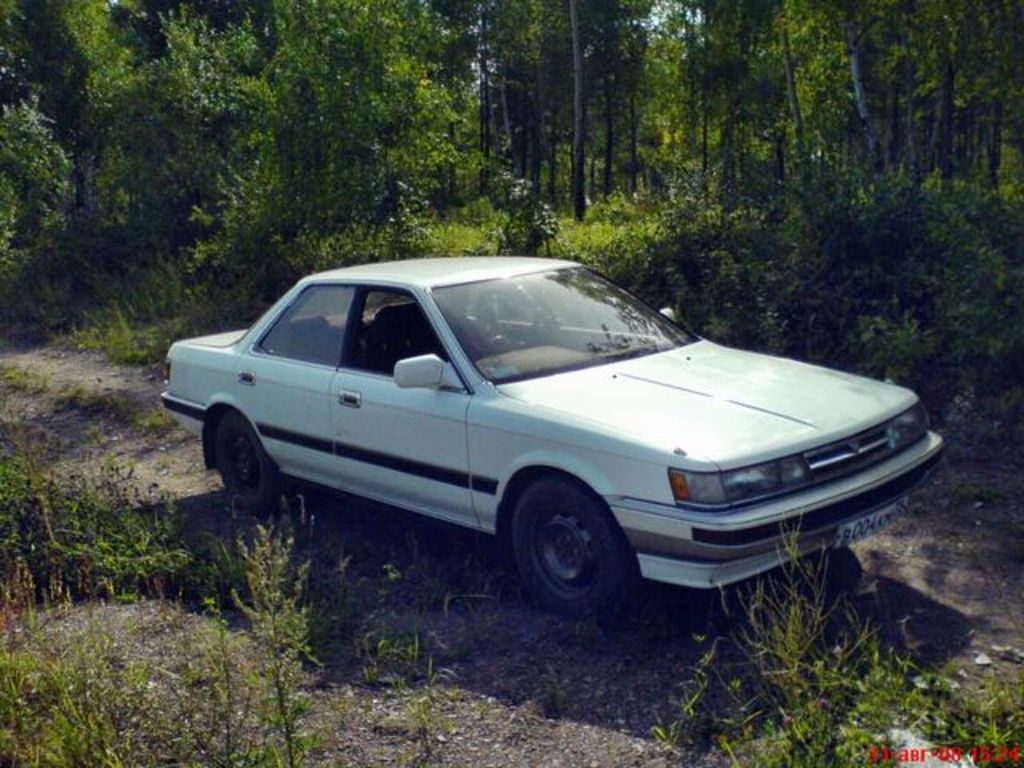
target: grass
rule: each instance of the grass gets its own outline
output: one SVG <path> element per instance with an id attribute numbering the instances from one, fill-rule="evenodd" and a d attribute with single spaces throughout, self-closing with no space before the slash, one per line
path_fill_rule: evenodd
<path id="1" fill-rule="evenodd" d="M 303 765 L 312 739 L 305 731 L 306 696 L 299 689 L 306 682 L 298 659 L 303 631 L 303 614 L 292 602 L 294 587 L 287 570 L 278 568 L 279 559 L 289 557 L 288 542 L 261 531 L 245 559 L 247 577 L 254 591 L 239 598 L 252 628 L 247 632 L 232 630 L 216 610 L 201 618 L 168 603 L 151 603 L 146 611 L 127 614 L 96 604 L 51 609 L 21 616 L 18 631 L 0 634 L 0 763 L 7 765 L 75 766 L 180 765 L 250 766 L 254 768 Z"/>
<path id="2" fill-rule="evenodd" d="M 31 370 L 12 366 L 0 366 L 0 379 L 7 387 L 30 394 L 39 394 L 49 391 L 50 383 L 47 378 Z"/>
<path id="3" fill-rule="evenodd" d="M 233 297 L 222 296 L 212 299 L 210 289 L 194 287 L 186 266 L 167 260 L 129 278 L 116 279 L 95 288 L 97 307 L 78 316 L 76 329 L 70 332 L 69 341 L 79 348 L 101 350 L 114 362 L 133 365 L 144 365 L 162 362 L 171 343 L 177 339 L 221 327 L 226 315 L 233 318 L 239 310 L 233 306 Z"/>
<path id="4" fill-rule="evenodd" d="M 319 729 L 346 715 L 313 709 L 309 670 L 318 611 L 312 600 L 308 566 L 298 561 L 290 536 L 259 527 L 217 557 L 189 542 L 167 517 L 172 511 L 137 504 L 116 473 L 96 483 L 50 476 L 17 452 L 0 461 L 0 764 L 49 766 L 153 764 L 299 766 L 316 759 Z M 989 676 L 979 691 L 958 691 L 944 671 L 925 668 L 882 644 L 872 624 L 858 615 L 846 599 L 829 596 L 823 562 L 803 559 L 742 595 L 728 635 L 693 637 L 701 655 L 680 680 L 677 715 L 654 729 L 655 738 L 670 747 L 719 748 L 739 766 L 865 765 L 873 748 L 895 747 L 894 725 L 939 745 L 1010 745 L 1024 740 L 1024 678 Z M 364 618 L 346 652 L 365 683 L 399 703 L 405 754 L 411 764 L 430 764 L 456 728 L 450 712 L 462 695 L 453 671 L 437 668 L 419 624 L 396 626 L 380 608 L 417 573 L 431 573 L 428 554 L 407 545 L 411 562 L 389 567 L 378 577 L 377 606 L 363 605 Z M 585 694 L 555 659 L 538 669 L 531 694 L 549 718 L 586 710 Z M 122 600 L 162 594 L 226 594 L 234 597 L 206 599 L 201 616 L 173 603 L 150 602 L 147 609 L 119 615 L 119 606 L 71 602 L 95 595 Z M 424 603 L 414 590 L 405 602 L 419 612 L 441 611 L 436 585 Z M 344 583 L 350 557 L 344 556 L 337 577 Z M 227 617 L 216 607 L 225 603 L 239 611 Z M 348 596 L 340 604 L 347 616 L 354 612 Z"/>
<path id="5" fill-rule="evenodd" d="M 871 749 L 896 748 L 896 727 L 937 745 L 1018 744 L 1024 739 L 1024 672 L 1017 679 L 989 677 L 979 695 L 961 693 L 943 672 L 920 667 L 912 659 L 881 644 L 875 627 L 857 614 L 847 597 L 831 598 L 828 594 L 824 560 L 803 560 L 792 561 L 777 578 L 761 579 L 742 601 L 742 616 L 731 635 L 711 642 L 703 638 L 704 652 L 680 687 L 677 718 L 654 728 L 654 737 L 668 745 L 719 745 L 736 765 L 783 766 L 858 766 L 870 763 Z"/>
<path id="6" fill-rule="evenodd" d="M 69 473 L 59 478 L 41 466 L 30 450 L 0 457 L 0 580 L 7 582 L 22 570 L 29 572 L 39 595 L 65 591 L 72 596 L 117 599 L 142 595 L 161 595 L 186 587 L 192 557 L 184 544 L 178 520 L 168 505 L 143 506 L 133 493 L 124 470 L 113 464 L 104 465 L 96 479 Z"/>
<path id="7" fill-rule="evenodd" d="M 16 440 L 0 458 L 0 764 L 52 766 L 177 764 L 269 767 L 302 765 L 314 741 L 304 725 L 309 702 L 305 692 L 309 629 L 304 583 L 306 565 L 293 566 L 292 539 L 258 527 L 248 543 L 238 541 L 235 554 L 202 548 L 187 540 L 180 518 L 169 504 L 144 504 L 133 492 L 127 474 L 114 464 L 105 465 L 97 477 L 55 475 L 43 468 L 29 448 Z M 230 591 L 248 631 L 231 630 L 214 596 L 205 599 L 206 616 L 197 616 L 170 602 L 150 602 L 147 609 L 119 612 L 119 604 L 149 597 L 215 595 L 240 577 L 245 584 Z"/>
<path id="8" fill-rule="evenodd" d="M 70 342 L 78 348 L 103 351 L 113 362 L 131 365 L 146 365 L 160 363 L 165 357 L 168 349 L 175 340 L 190 334 L 190 324 L 184 317 L 178 316 L 141 322 L 131 320 L 124 310 L 115 304 L 111 308 L 88 319 L 84 326 L 71 333 Z"/>
<path id="9" fill-rule="evenodd" d="M 960 503 L 997 504 L 1008 500 L 1008 494 L 1000 489 L 985 485 L 966 483 L 956 487 L 953 492 L 954 499 Z"/>

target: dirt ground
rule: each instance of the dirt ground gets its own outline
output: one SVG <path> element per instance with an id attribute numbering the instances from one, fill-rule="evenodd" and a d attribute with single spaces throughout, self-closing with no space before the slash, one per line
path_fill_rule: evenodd
<path id="1" fill-rule="evenodd" d="M 728 622 L 720 594 L 644 584 L 632 615 L 615 631 L 560 619 L 537 610 L 521 595 L 516 578 L 498 563 L 489 538 L 361 500 L 305 494 L 297 538 L 318 579 L 345 578 L 357 595 L 357 612 L 316 675 L 316 712 L 332 712 L 332 737 L 321 747 L 331 759 L 358 764 L 406 764 L 423 745 L 408 724 L 408 709 L 400 691 L 376 678 L 370 649 L 383 638 L 420 637 L 418 676 L 433 675 L 446 693 L 436 701 L 437 732 L 431 736 L 431 765 L 723 765 L 725 756 L 668 750 L 651 737 L 652 727 L 673 717 L 678 685 L 702 651 L 701 638 L 717 635 Z M 910 511 L 883 533 L 854 546 L 864 574 L 857 591 L 857 605 L 878 618 L 887 641 L 970 682 L 1024 663 L 1024 456 L 973 442 L 964 428 L 947 432 L 947 458 L 925 486 L 913 495 Z M 43 447 L 57 472 L 113 460 L 129 465 L 142 493 L 171 499 L 196 525 L 230 538 L 241 521 L 226 507 L 216 474 L 203 469 L 200 442 L 157 417 L 162 382 L 158 369 L 115 366 L 97 353 L 0 336 L 0 421 Z"/>

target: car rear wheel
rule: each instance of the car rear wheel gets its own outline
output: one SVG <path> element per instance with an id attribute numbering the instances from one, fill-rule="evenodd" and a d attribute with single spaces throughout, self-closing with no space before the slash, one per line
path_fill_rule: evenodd
<path id="1" fill-rule="evenodd" d="M 257 435 L 247 420 L 239 412 L 231 411 L 222 417 L 217 427 L 215 448 L 217 466 L 232 505 L 253 513 L 263 515 L 271 513 L 278 494 L 278 474 L 276 466 L 266 453 Z"/>
<path id="2" fill-rule="evenodd" d="M 591 615 L 606 618 L 613 617 L 622 611 L 639 577 L 636 558 L 611 514 L 601 501 L 581 485 L 567 478 L 552 476 L 535 481 L 518 497 L 513 514 L 513 548 L 518 570 L 528 589 L 542 605 L 556 612 L 572 617 Z"/>

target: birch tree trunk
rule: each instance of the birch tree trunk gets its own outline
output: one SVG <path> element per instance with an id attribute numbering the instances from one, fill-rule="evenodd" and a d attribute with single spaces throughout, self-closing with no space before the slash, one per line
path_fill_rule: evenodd
<path id="1" fill-rule="evenodd" d="M 916 88 L 914 67 L 910 52 L 909 39 L 908 35 L 904 33 L 901 40 L 903 51 L 902 73 L 903 77 L 903 88 L 905 99 L 905 110 L 906 154 L 908 171 L 915 186 L 919 184 L 921 177 L 917 155 L 915 135 L 914 103 Z"/>
<path id="2" fill-rule="evenodd" d="M 848 51 L 856 105 L 864 136 L 870 163 L 876 177 L 882 173 L 882 159 L 879 146 L 879 142 L 874 126 L 864 82 L 864 69 L 863 52 L 860 46 L 860 39 L 861 35 L 853 22 L 846 22 L 845 28 L 848 45 Z"/>
<path id="3" fill-rule="evenodd" d="M 614 112 L 613 85 L 610 75 L 606 75 L 604 84 L 605 96 L 605 135 L 603 181 L 603 196 L 606 198 L 611 195 L 613 180 L 614 143 Z"/>
<path id="4" fill-rule="evenodd" d="M 989 136 L 988 159 L 988 176 L 990 185 L 995 188 L 999 183 L 999 173 L 1001 162 L 1003 110 L 1002 102 L 996 98 L 992 108 L 991 125 Z"/>
<path id="5" fill-rule="evenodd" d="M 793 120 L 797 149 L 798 163 L 802 164 L 804 160 L 806 151 L 804 125 L 802 113 L 795 81 L 795 69 L 792 56 L 788 31 L 783 20 L 781 35 L 781 40 L 784 58 L 787 93 L 791 114 Z"/>
<path id="6" fill-rule="evenodd" d="M 487 24 L 487 13 L 481 12 L 481 30 L 479 46 L 479 126 L 482 161 L 479 178 L 479 190 L 481 195 L 487 195 L 489 188 L 489 178 L 491 147 L 491 131 L 490 124 L 491 120 L 490 87 L 488 77 L 488 61 L 486 44 Z"/>
<path id="7" fill-rule="evenodd" d="M 584 100 L 583 62 L 576 7 L 578 0 L 567 0 L 571 32 L 574 79 L 574 96 L 573 103 L 574 115 L 572 184 L 574 215 L 577 221 L 583 221 L 586 211 L 585 174 L 585 123 Z"/>
<path id="8" fill-rule="evenodd" d="M 629 109 L 630 131 L 630 152 L 629 175 L 629 191 L 630 195 L 635 195 L 637 191 L 638 157 L 638 119 L 636 107 L 636 98 L 635 89 L 630 91 Z"/>
<path id="9" fill-rule="evenodd" d="M 938 144 L 938 164 L 942 180 L 947 181 L 951 179 L 953 174 L 953 163 L 952 159 L 953 147 L 954 80 L 955 76 L 952 60 L 947 57 L 940 94 L 940 110 Z"/>

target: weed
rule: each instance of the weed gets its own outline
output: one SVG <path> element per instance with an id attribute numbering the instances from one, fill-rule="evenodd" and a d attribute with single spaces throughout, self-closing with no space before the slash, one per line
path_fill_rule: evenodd
<path id="1" fill-rule="evenodd" d="M 91 620 L 67 633 L 59 642 L 59 651 L 37 627 L 19 646 L 8 642 L 0 652 L 0 713 L 4 728 L 0 728 L 0 760 L 6 764 L 87 765 L 126 765 L 143 753 L 155 758 L 166 746 L 167 729 L 154 702 L 148 669 L 122 656 L 111 634 L 101 622 Z"/>
<path id="2" fill-rule="evenodd" d="M 74 408 L 89 414 L 107 414 L 124 421 L 133 421 L 139 408 L 120 394 L 99 392 L 79 385 L 69 385 L 55 393 L 55 400 L 58 408 Z"/>
<path id="3" fill-rule="evenodd" d="M 14 366 L 0 366 L 0 379 L 4 384 L 16 390 L 32 394 L 37 394 L 45 392 L 50 388 L 49 380 L 44 376 L 34 371 Z"/>
<path id="4" fill-rule="evenodd" d="M 113 362 L 131 365 L 142 365 L 158 363 L 163 360 L 168 348 L 174 340 L 186 334 L 188 325 L 184 318 L 169 318 L 144 322 L 135 319 L 136 314 L 125 310 L 119 303 L 115 302 L 103 312 L 88 319 L 85 326 L 71 334 L 71 342 L 79 348 L 103 351 Z"/>
<path id="5" fill-rule="evenodd" d="M 657 741 L 670 748 L 675 748 L 683 744 L 697 744 L 705 742 L 713 734 L 714 722 L 710 708 L 705 699 L 714 675 L 713 667 L 717 656 L 718 641 L 714 641 L 691 669 L 691 675 L 681 684 L 677 705 L 678 717 L 667 723 L 659 722 L 652 730 L 652 734 Z M 703 645 L 707 637 L 694 637 L 695 641 Z"/>
<path id="6" fill-rule="evenodd" d="M 26 567 L 40 589 L 59 583 L 73 595 L 118 597 L 160 593 L 183 584 L 191 556 L 182 541 L 178 519 L 167 505 L 141 506 L 128 489 L 131 481 L 125 470 L 111 463 L 103 466 L 97 479 L 73 474 L 59 479 L 41 467 L 31 451 L 21 450 L 9 456 L 0 456 L 0 578 L 9 581 L 19 568 Z"/>
<path id="7" fill-rule="evenodd" d="M 355 610 L 355 602 L 349 586 L 348 573 L 351 556 L 340 554 L 334 567 L 324 578 L 309 580 L 309 645 L 318 656 L 322 652 L 332 652 L 339 649 L 343 639 L 347 636 Z"/>
<path id="8" fill-rule="evenodd" d="M 266 686 L 260 674 L 259 653 L 244 633 L 233 632 L 215 608 L 207 619 L 190 616 L 175 606 L 150 604 L 130 610 L 92 605 L 70 609 L 67 615 L 48 612 L 36 621 L 21 620 L 19 632 L 6 635 L 0 643 L 0 763 L 5 765 L 86 766 L 163 765 L 205 765 L 225 767 L 279 768 L 284 761 L 273 743 L 275 731 L 260 717 L 260 702 Z"/>
<path id="9" fill-rule="evenodd" d="M 418 763 L 422 764 L 428 762 L 432 759 L 435 743 L 440 735 L 450 734 L 454 728 L 453 722 L 439 711 L 439 689 L 437 683 L 443 679 L 450 679 L 455 676 L 450 670 L 444 669 L 435 671 L 430 659 L 425 683 L 419 688 L 407 693 L 404 705 L 405 713 L 417 742 L 419 750 Z"/>
<path id="10" fill-rule="evenodd" d="M 654 738 L 672 748 L 682 743 L 716 743 L 735 763 L 771 766 L 864 765 L 872 748 L 885 744 L 893 727 L 910 729 L 941 744 L 1019 743 L 1024 733 L 1024 674 L 1018 682 L 990 681 L 985 699 L 959 695 L 940 675 L 923 670 L 907 658 L 883 647 L 874 628 L 858 616 L 846 598 L 831 599 L 827 587 L 827 559 L 795 559 L 774 574 L 759 580 L 742 600 L 742 622 L 730 637 L 717 638 L 690 671 L 680 690 L 676 719 L 654 727 Z M 931 680 L 928 685 L 914 685 L 914 678 Z"/>
<path id="11" fill-rule="evenodd" d="M 186 661 L 180 679 L 182 686 L 171 690 L 180 691 L 183 698 L 180 705 L 191 750 L 204 764 L 223 766 L 237 765 L 239 756 L 254 756 L 259 754 L 258 730 L 253 727 L 259 692 L 251 651 L 244 637 L 230 631 L 214 600 L 207 599 L 205 606 L 213 632 L 200 633 L 197 638 L 191 633 L 187 634 L 183 657 Z"/>
<path id="12" fill-rule="evenodd" d="M 393 685 L 404 681 L 415 674 L 421 655 L 421 639 L 418 629 L 400 633 L 390 633 L 385 629 L 374 631 L 368 631 L 358 640 L 357 651 L 364 661 L 363 678 L 369 685 L 383 681 Z"/>
<path id="13" fill-rule="evenodd" d="M 165 411 L 155 408 L 140 408 L 132 415 L 132 423 L 135 428 L 142 432 L 153 435 L 162 435 L 169 431 L 174 425 L 174 421 Z"/>
<path id="14" fill-rule="evenodd" d="M 309 709 L 309 697 L 300 690 L 303 677 L 302 661 L 310 656 L 308 614 L 303 604 L 303 592 L 308 572 L 308 563 L 294 568 L 290 564 L 293 540 L 277 536 L 268 528 L 259 525 L 251 547 L 239 540 L 239 549 L 245 565 L 249 597 L 244 601 L 236 592 L 234 600 L 250 623 L 252 636 L 259 653 L 260 674 L 267 686 L 264 711 L 266 722 L 277 732 L 279 759 L 289 768 L 295 768 L 303 763 L 304 755 L 312 745 L 311 739 L 300 731 L 302 719 Z"/>

